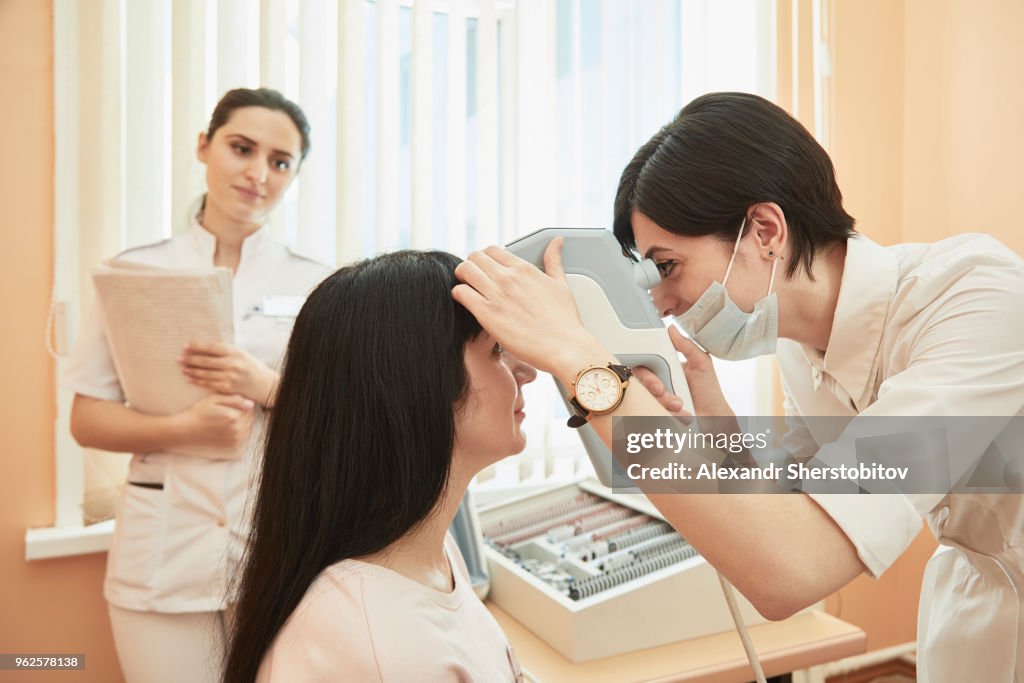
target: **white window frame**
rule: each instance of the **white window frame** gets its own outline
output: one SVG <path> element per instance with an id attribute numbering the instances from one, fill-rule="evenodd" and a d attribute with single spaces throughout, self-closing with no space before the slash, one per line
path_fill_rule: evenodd
<path id="1" fill-rule="evenodd" d="M 554 81 L 535 76 L 554 55 L 554 14 L 557 0 L 514 3 L 508 0 L 432 0 L 432 11 L 494 18 L 503 23 L 502 42 L 484 60 L 501 60 L 500 106 L 489 100 L 482 103 L 482 140 L 498 150 L 501 166 L 494 169 L 501 194 L 484 194 L 476 200 L 496 218 L 478 229 L 493 242 L 505 242 L 519 235 L 518 225 L 535 229 L 553 223 L 554 199 L 542 191 L 553 171 L 538 172 L 555 140 L 554 123 L 537 113 L 554 106 Z M 79 196 L 80 130 L 76 109 L 81 79 L 79 68 L 79 0 L 54 0 L 55 148 L 54 344 L 59 354 L 68 352 L 80 319 L 83 280 L 80 268 Z M 54 526 L 26 531 L 26 560 L 105 551 L 113 528 L 113 520 L 87 526 L 81 521 L 84 486 L 83 450 L 73 441 L 68 428 L 72 393 L 58 387 L 55 429 L 56 491 Z M 545 425 L 533 441 L 534 454 L 505 464 L 519 471 L 515 490 L 551 484 L 549 449 L 584 451 L 572 433 L 551 438 Z M 174 216 L 173 225 L 179 224 L 189 198 L 198 193 L 199 175 L 192 171 L 187 184 L 175 184 L 168 194 L 165 181 L 158 177 L 148 180 L 154 191 L 150 201 L 160 216 Z M 99 0 L 111 31 L 109 51 L 103 55 L 111 73 L 137 83 L 145 80 L 140 67 L 121 75 L 118 60 L 127 40 L 121 20 L 125 0 Z M 191 98 L 189 117 L 203 120 L 216 95 L 212 78 L 205 75 L 203 57 L 179 64 L 190 56 L 175 53 L 173 58 L 193 86 L 200 83 L 206 98 Z M 117 150 L 106 163 L 130 167 L 142 152 L 123 149 L 121 123 L 127 115 L 123 105 L 102 123 L 102 132 Z M 226 0 L 217 18 L 207 17 L 204 0 L 174 0 L 187 4 L 183 13 L 176 6 L 174 20 L 210 25 L 247 0 Z M 413 7 L 413 45 L 430 43 L 430 12 L 410 0 L 381 0 L 382 5 Z M 337 185 L 320 192 L 350 193 L 360 165 L 351 154 L 337 163 Z M 361 211 L 354 201 L 339 201 L 337 237 L 357 225 Z M 261 55 L 265 83 L 278 89 L 284 78 L 285 60 Z M 429 130 L 413 141 L 413 167 L 428 178 Z M 336 123 L 338 149 L 359 137 L 360 129 L 339 109 Z M 176 147 L 155 152 L 170 155 L 175 175 L 196 165 L 190 149 Z M 414 215 L 429 215 L 433 192 L 422 184 L 413 190 Z M 764 41 L 761 69 L 774 84 L 774 41 Z M 680 0 L 684 17 L 702 17 L 710 0 Z M 359 78 L 361 63 L 339 59 L 340 83 Z M 770 387 L 773 369 L 770 359 L 756 361 L 758 386 Z M 284 16 L 286 0 L 260 0 L 263 15 Z M 430 246 L 429 227 L 414 222 L 412 247 Z M 101 199 L 109 206 L 123 206 L 124 187 L 111 187 Z M 201 31 L 200 55 L 216 54 L 217 45 L 212 33 Z M 753 404 L 760 415 L 771 413 L 770 391 L 761 391 Z M 157 9 L 140 9 L 132 5 L 140 21 L 160 22 Z M 342 0 L 339 27 L 357 15 L 344 14 L 362 0 Z M 165 126 L 179 139 L 192 134 L 177 119 Z M 260 35 L 280 37 L 281 25 L 264 21 Z M 150 101 L 185 97 L 177 84 L 173 93 L 153 92 Z M 413 86 L 412 108 L 421 107 L 429 94 Z M 146 216 L 122 216 L 121 225 L 144 225 Z M 174 50 L 174 46 L 148 45 L 154 63 L 162 50 Z M 768 12 L 773 24 L 775 1 L 760 4 L 758 12 Z M 280 215 L 270 224 L 275 236 L 284 237 Z M 698 56 L 708 49 L 698 40 L 686 43 Z M 335 257 L 342 262 L 356 255 L 337 248 Z M 579 472 L 573 469 L 554 473 L 554 477 L 572 478 Z M 59 378 L 67 361 L 58 355 L 55 366 Z M 429 73 L 429 65 L 416 63 L 412 69 L 419 74 Z M 545 392 L 552 406 L 558 400 L 554 390 Z M 544 26 L 546 30 L 519 30 L 519 26 Z M 457 243 L 445 245 L 455 252 L 466 246 Z M 570 0 L 578 17 L 581 0 Z M 457 192 L 458 183 L 448 183 L 449 192 Z M 491 494 L 500 493 L 503 486 L 491 486 Z M 154 144 L 166 145 L 166 135 Z M 461 215 L 455 200 L 455 219 Z M 552 382 L 545 376 L 537 384 Z"/>

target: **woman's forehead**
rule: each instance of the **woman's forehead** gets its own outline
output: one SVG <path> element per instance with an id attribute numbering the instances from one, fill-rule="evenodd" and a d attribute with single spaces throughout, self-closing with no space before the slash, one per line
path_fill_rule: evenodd
<path id="1" fill-rule="evenodd" d="M 218 131 L 224 135 L 241 135 L 262 146 L 297 157 L 301 150 L 302 138 L 292 119 L 284 112 L 257 106 L 250 106 L 236 109 Z"/>

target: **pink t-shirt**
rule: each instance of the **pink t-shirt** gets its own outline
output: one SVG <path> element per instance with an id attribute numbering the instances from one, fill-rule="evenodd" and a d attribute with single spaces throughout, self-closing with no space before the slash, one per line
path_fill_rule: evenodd
<path id="1" fill-rule="evenodd" d="M 322 681 L 395 682 L 494 682 L 522 680 L 520 670 L 505 635 L 473 591 L 464 560 L 453 538 L 449 534 L 444 545 L 453 570 L 455 588 L 450 594 L 434 590 L 386 568 L 350 559 L 328 567 L 312 584 L 265 654 L 257 676 L 257 683 Z"/>

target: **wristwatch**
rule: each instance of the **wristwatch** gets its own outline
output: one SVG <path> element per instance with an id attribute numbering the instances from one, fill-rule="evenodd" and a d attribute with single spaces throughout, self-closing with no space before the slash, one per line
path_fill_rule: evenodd
<path id="1" fill-rule="evenodd" d="M 569 402 L 574 412 L 570 417 L 567 423 L 569 427 L 578 428 L 586 424 L 590 415 L 602 415 L 615 410 L 621 403 L 632 374 L 631 369 L 627 366 L 609 363 L 605 365 L 593 365 L 583 368 L 577 375 L 571 386 L 571 397 Z"/>

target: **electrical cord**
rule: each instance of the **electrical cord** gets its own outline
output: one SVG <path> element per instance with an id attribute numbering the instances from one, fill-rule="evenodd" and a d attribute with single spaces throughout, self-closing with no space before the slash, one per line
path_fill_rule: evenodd
<path id="1" fill-rule="evenodd" d="M 745 623 L 740 612 L 735 598 L 734 587 L 719 573 L 718 575 L 727 604 L 748 659 L 756 678 L 757 683 L 767 683 L 757 654 L 754 648 Z"/>

